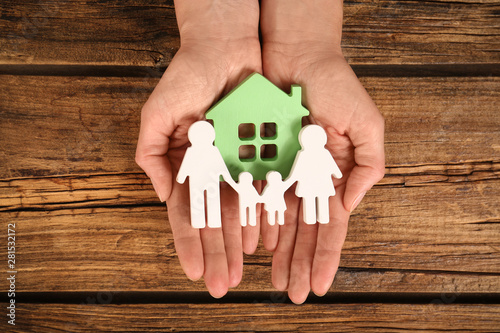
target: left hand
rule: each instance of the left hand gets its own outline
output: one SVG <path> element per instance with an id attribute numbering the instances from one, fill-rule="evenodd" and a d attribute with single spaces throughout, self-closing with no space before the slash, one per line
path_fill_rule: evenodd
<path id="1" fill-rule="evenodd" d="M 342 16 L 342 1 L 317 1 L 313 3 L 297 0 L 262 1 L 261 26 L 263 38 L 263 71 L 265 76 L 283 90 L 287 91 L 292 83 L 303 86 L 303 104 L 310 112 L 309 121 L 324 127 L 328 137 L 326 147 L 331 153 L 343 174 L 343 178 L 335 181 L 336 195 L 330 198 L 330 223 L 309 225 L 303 222 L 301 202 L 290 189 L 286 194 L 287 208 L 284 226 L 261 224 L 261 231 L 265 248 L 273 251 L 272 278 L 274 286 L 279 290 L 288 290 L 289 297 L 295 303 L 303 303 L 311 289 L 316 295 L 323 295 L 329 290 L 339 265 L 341 249 L 346 236 L 349 216 L 367 191 L 384 176 L 384 119 L 344 58 L 340 48 L 340 40 Z M 323 7 L 316 2 L 324 2 Z"/>

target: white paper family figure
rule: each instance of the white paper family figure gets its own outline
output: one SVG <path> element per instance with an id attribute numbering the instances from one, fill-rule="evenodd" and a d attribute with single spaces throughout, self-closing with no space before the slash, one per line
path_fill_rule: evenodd
<path id="1" fill-rule="evenodd" d="M 240 225 L 244 226 L 248 225 L 256 226 L 256 209 L 257 203 L 263 203 L 268 215 L 268 222 L 273 226 L 276 222 L 283 226 L 286 207 L 284 193 L 293 183 L 297 182 L 295 194 L 303 199 L 303 218 L 306 224 L 329 223 L 329 197 L 335 195 L 335 189 L 333 184 L 332 177 L 341 178 L 342 174 L 330 153 L 325 147 L 327 140 L 326 132 L 319 125 L 307 125 L 299 132 L 299 141 L 302 148 L 297 154 L 288 178 L 283 181 L 280 173 L 276 171 L 269 171 L 266 176 L 267 184 L 260 196 L 252 184 L 253 178 L 249 172 L 240 172 L 238 184 L 232 179 L 218 148 L 214 146 L 215 132 L 211 124 L 205 121 L 198 121 L 191 126 L 188 132 L 188 138 L 192 145 L 187 150 L 181 165 L 177 178 L 178 183 L 183 183 L 189 175 L 190 206 L 191 224 L 193 228 L 216 227 L 221 227 L 220 186 L 220 175 L 239 194 Z"/>
<path id="2" fill-rule="evenodd" d="M 324 223 L 329 223 L 329 197 L 335 195 L 335 190 L 332 177 L 341 178 L 342 174 L 330 153 L 325 147 L 327 140 L 326 134 L 322 127 L 315 125 L 307 125 L 299 132 L 299 141 L 302 149 L 297 153 L 289 178 L 293 182 L 298 181 L 295 194 L 303 199 L 303 216 L 304 220 L 307 224 Z"/>
<path id="3" fill-rule="evenodd" d="M 215 132 L 213 126 L 209 123 L 205 121 L 199 121 L 192 124 L 188 131 L 188 136 L 191 146 L 187 149 L 177 176 L 177 181 L 182 184 L 189 175 L 190 208 L 191 224 L 193 228 L 204 228 L 206 224 L 210 227 L 221 227 L 220 186 L 220 175 L 228 182 L 233 182 L 229 172 L 219 151 L 213 144 L 215 137 Z"/>
<path id="4" fill-rule="evenodd" d="M 264 207 L 267 212 L 268 222 L 271 225 L 275 225 L 276 221 L 277 221 L 279 225 L 283 225 L 285 220 L 284 219 L 284 213 L 286 209 L 286 203 L 284 198 L 284 194 L 288 188 L 294 183 L 290 181 L 282 181 L 282 177 L 280 173 L 276 171 L 269 171 L 266 176 L 267 184 L 262 193 L 262 202 L 264 203 Z"/>
<path id="5" fill-rule="evenodd" d="M 233 188 L 239 195 L 239 210 L 240 222 L 241 226 L 247 226 L 247 222 L 251 226 L 256 226 L 256 206 L 261 200 L 260 196 L 257 191 L 252 184 L 253 180 L 253 176 L 248 172 L 243 172 L 239 174 L 238 183 L 230 184 Z"/>

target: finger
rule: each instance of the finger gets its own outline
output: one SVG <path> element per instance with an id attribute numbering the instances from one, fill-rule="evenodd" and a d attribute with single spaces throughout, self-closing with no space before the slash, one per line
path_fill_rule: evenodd
<path id="1" fill-rule="evenodd" d="M 260 221 L 262 212 L 262 205 L 257 203 L 256 212 L 256 226 L 251 226 L 247 224 L 247 226 L 243 227 L 242 235 L 243 249 L 244 254 L 253 254 L 258 246 L 261 225 Z M 254 186 L 260 194 L 262 186 L 262 181 L 253 181 Z"/>
<path id="2" fill-rule="evenodd" d="M 341 251 L 347 232 L 349 213 L 344 207 L 342 200 L 342 195 L 344 190 L 343 186 L 339 186 L 336 196 L 330 198 L 330 220 L 328 224 L 321 224 L 318 228 L 318 232 L 317 241 L 312 268 L 311 279 L 311 289 L 316 295 L 321 296 L 327 293 L 332 284 L 339 265 Z"/>
<path id="3" fill-rule="evenodd" d="M 259 219 L 257 219 L 257 226 L 252 226 L 248 225 L 244 227 L 242 232 L 243 248 L 243 252 L 248 255 L 252 254 L 256 251 L 258 244 L 259 237 L 260 225 Z M 257 216 L 260 216 L 261 206 L 259 203 L 257 206 Z"/>
<path id="4" fill-rule="evenodd" d="M 351 212 L 355 209 L 367 191 L 384 176 L 385 172 L 384 139 L 384 119 L 370 99 L 370 106 L 360 115 L 356 115 L 348 134 L 354 146 L 354 152 L 355 166 L 349 175 L 346 188 L 343 202 L 346 209 Z"/>
<path id="5" fill-rule="evenodd" d="M 272 282 L 275 288 L 281 291 L 284 291 L 288 288 L 290 276 L 290 269 L 294 250 L 297 231 L 297 226 L 299 218 L 299 211 L 300 199 L 294 196 L 292 199 L 287 201 L 287 209 L 285 212 L 285 224 L 279 227 L 279 236 L 277 245 L 273 255 L 272 268 Z"/>
<path id="6" fill-rule="evenodd" d="M 187 185 L 183 185 L 176 183 L 173 189 L 172 194 L 167 201 L 168 213 L 176 250 L 181 266 L 188 277 L 192 280 L 198 280 L 203 276 L 204 270 L 204 265 L 203 250 L 199 230 L 191 227 L 190 218 L 189 191 Z"/>
<path id="7" fill-rule="evenodd" d="M 203 249 L 205 270 L 204 277 L 205 283 L 210 294 L 215 298 L 220 298 L 226 294 L 229 286 L 228 265 L 223 233 L 221 228 L 211 228 L 207 227 L 200 230 L 201 240 Z"/>
<path id="8" fill-rule="evenodd" d="M 273 225 L 270 225 L 268 221 L 268 216 L 267 218 L 268 212 L 263 209 L 261 217 L 261 233 L 264 246 L 266 250 L 271 251 L 275 251 L 278 243 L 278 239 L 279 235 L 280 226 L 277 222 Z"/>
<path id="9" fill-rule="evenodd" d="M 306 299 L 311 289 L 311 273 L 317 237 L 318 227 L 318 223 L 310 225 L 305 223 L 301 215 L 300 216 L 297 229 L 297 235 L 294 248 L 290 271 L 290 280 L 288 290 L 289 298 L 296 304 L 302 304 Z M 300 213 L 302 215 L 303 205 L 302 204 Z"/>
<path id="10" fill-rule="evenodd" d="M 242 278 L 243 265 L 242 242 L 242 228 L 240 224 L 238 206 L 238 197 L 227 183 L 221 183 L 221 207 L 223 207 L 221 214 L 222 218 L 222 227 L 225 249 L 227 258 L 229 286 L 230 288 L 235 287 L 239 284 Z"/>

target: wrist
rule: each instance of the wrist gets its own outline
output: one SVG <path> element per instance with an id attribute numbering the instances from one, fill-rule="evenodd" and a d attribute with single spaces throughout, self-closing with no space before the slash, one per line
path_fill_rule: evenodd
<path id="1" fill-rule="evenodd" d="M 258 33 L 259 21 L 259 5 L 257 0 L 245 1 L 247 0 L 202 0 L 198 1 L 182 0 L 175 1 L 176 14 L 181 41 L 181 46 L 201 45 L 212 45 L 231 48 L 235 44 L 242 45 L 247 42 L 259 41 Z"/>
<path id="2" fill-rule="evenodd" d="M 270 46 L 279 45 L 279 49 L 284 53 L 294 54 L 306 51 L 311 52 L 319 51 L 322 52 L 330 52 L 341 54 L 342 17 L 343 15 L 342 6 L 343 0 L 263 0 L 261 12 L 261 27 L 264 46 Z"/>

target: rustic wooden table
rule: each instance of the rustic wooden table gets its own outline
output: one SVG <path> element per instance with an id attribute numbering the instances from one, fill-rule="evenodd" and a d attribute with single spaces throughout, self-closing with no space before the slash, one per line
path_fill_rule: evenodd
<path id="1" fill-rule="evenodd" d="M 386 118 L 387 176 L 373 188 L 351 218 L 340 269 L 330 293 L 322 299 L 311 296 L 303 306 L 292 305 L 282 293 L 275 292 L 271 284 L 270 254 L 260 247 L 255 255 L 246 256 L 243 283 L 221 300 L 210 299 L 202 281 L 192 282 L 185 277 L 176 258 L 165 206 L 158 202 L 149 180 L 133 161 L 142 106 L 180 45 L 172 1 L 145 0 L 111 1 L 3 0 L 0 5 L 0 147 L 1 291 L 3 298 L 0 331 L 38 332 L 55 331 L 355 331 L 500 331 L 500 3 L 496 1 L 421 1 L 369 0 L 346 1 L 343 46 L 347 58 Z M 8 267 L 7 236 L 15 223 L 15 266 Z M 8 324 L 9 303 L 15 299 L 15 326 Z M 12 281 L 5 278 L 15 275 L 15 296 L 8 294 Z"/>

